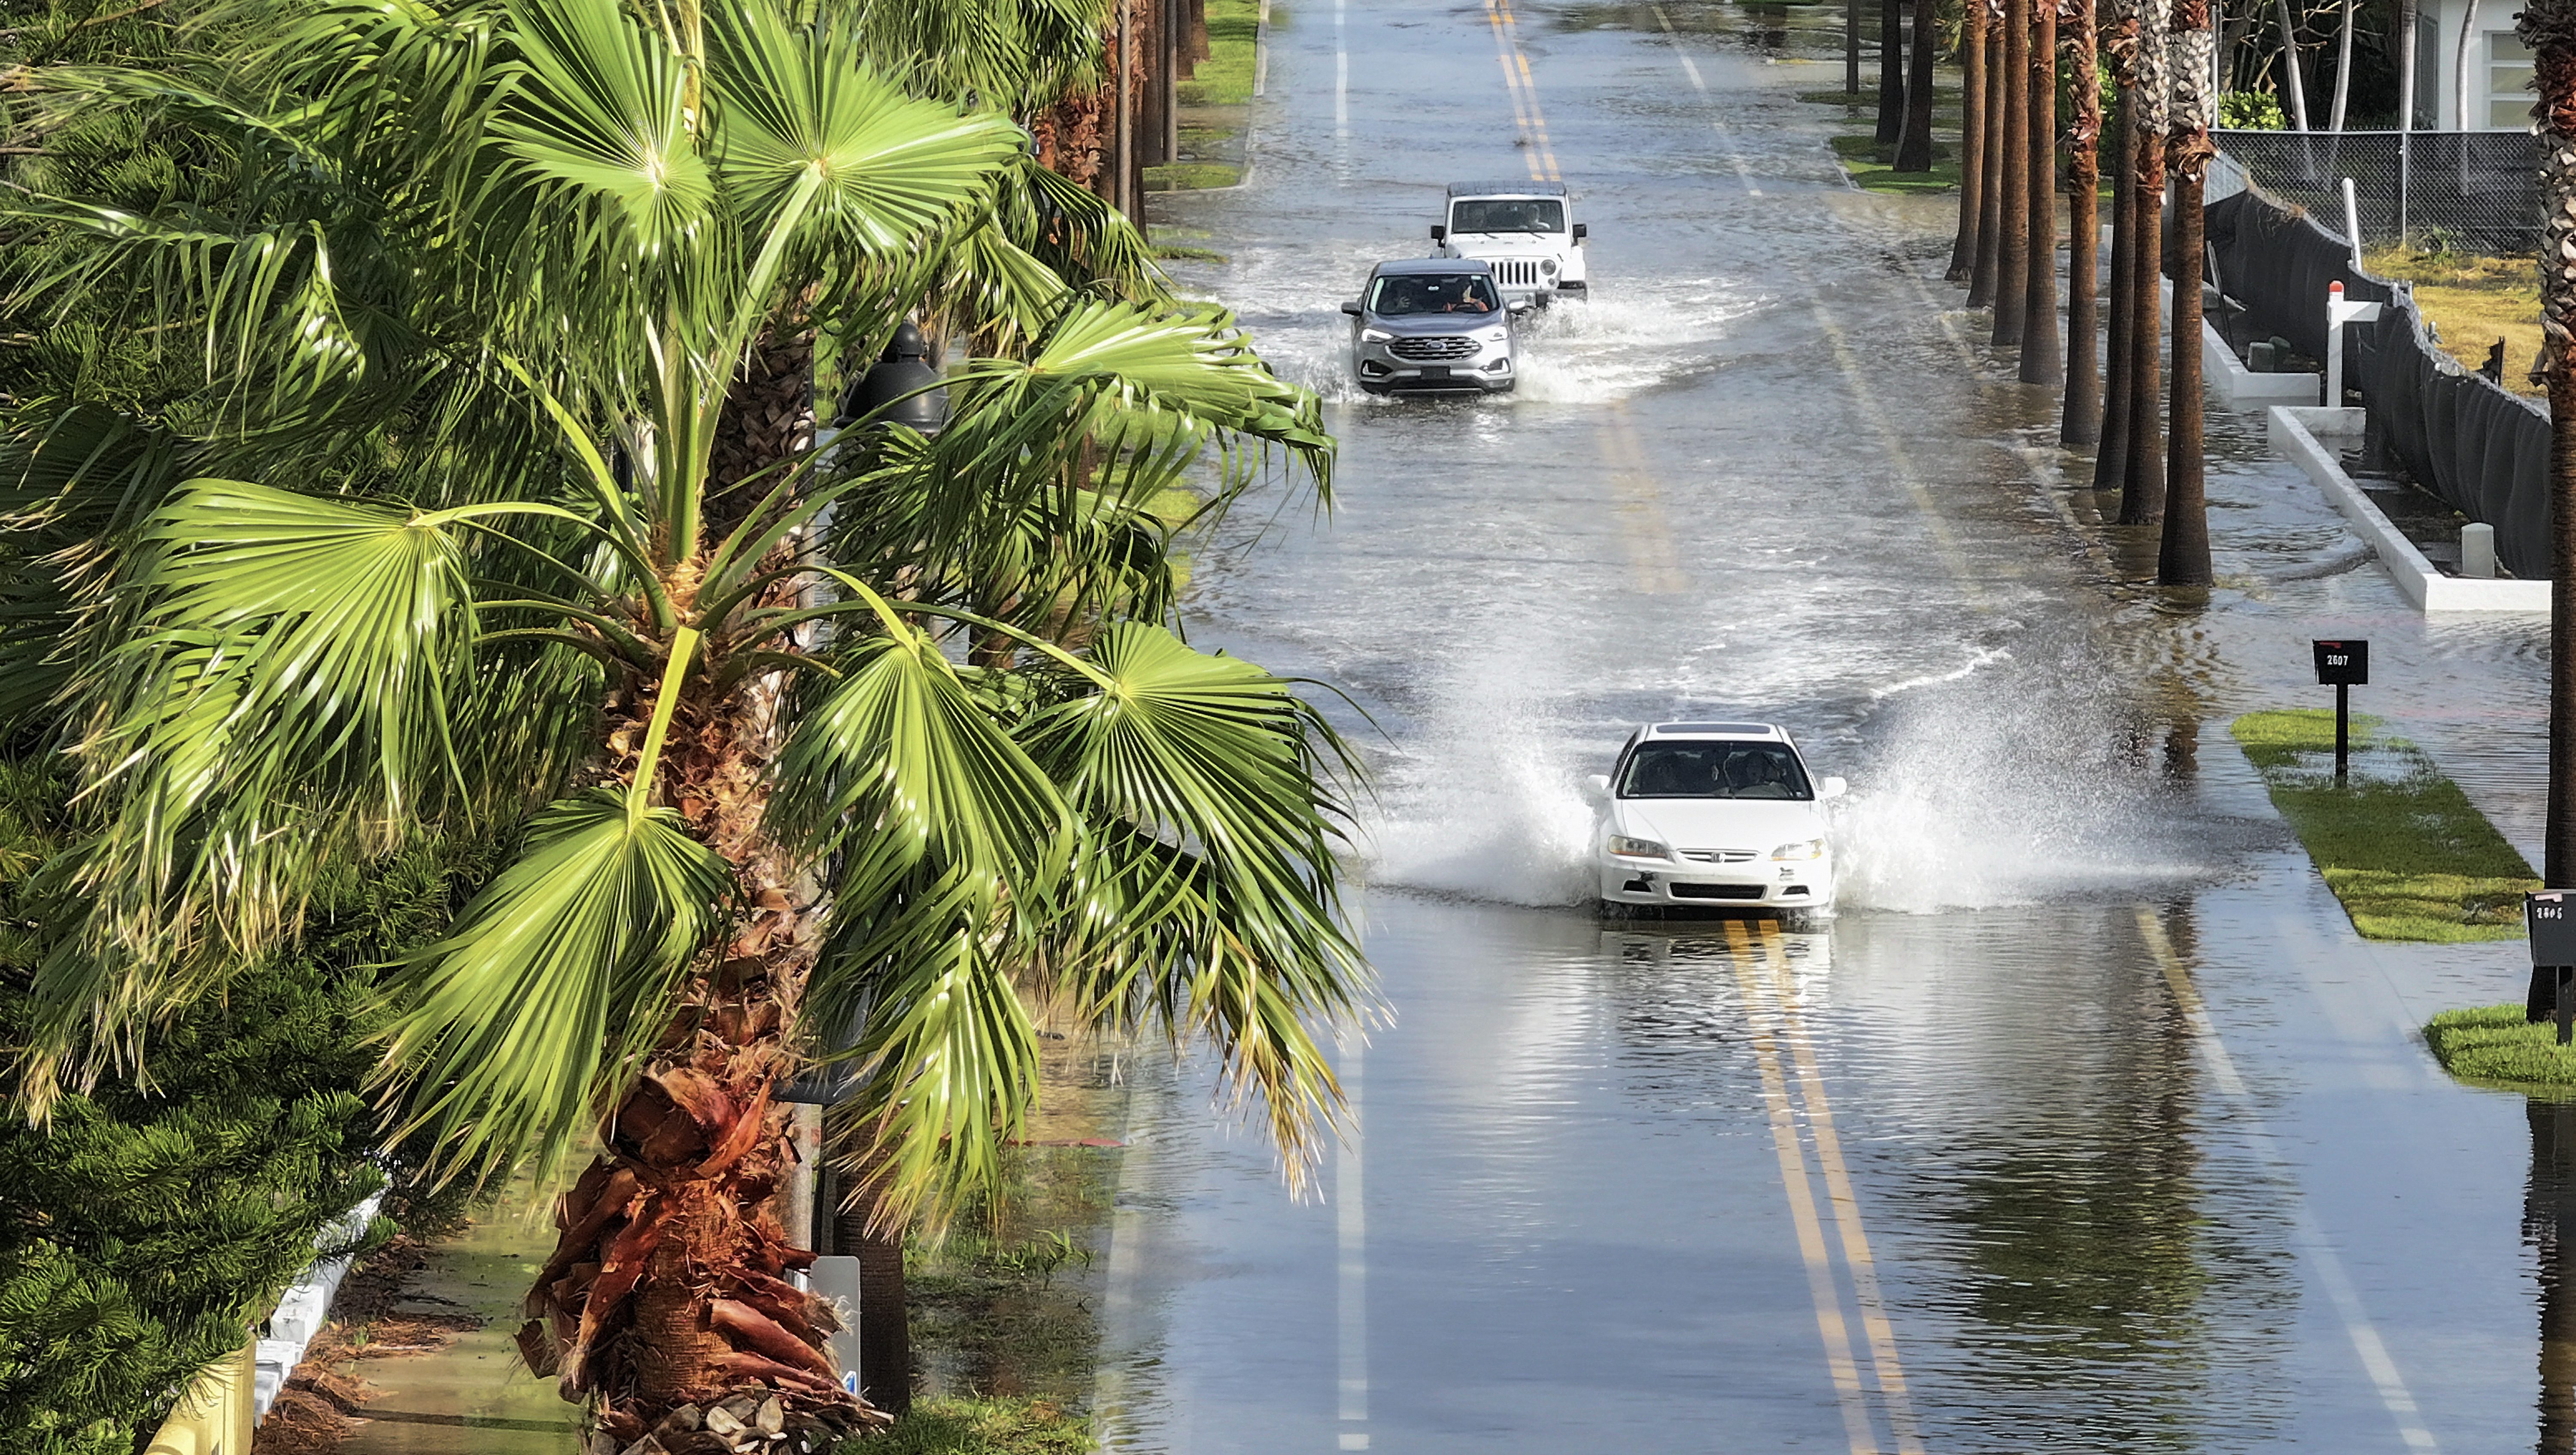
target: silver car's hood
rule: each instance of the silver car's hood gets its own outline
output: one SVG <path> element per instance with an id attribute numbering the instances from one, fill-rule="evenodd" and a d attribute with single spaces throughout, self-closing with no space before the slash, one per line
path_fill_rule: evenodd
<path id="1" fill-rule="evenodd" d="M 1362 325 L 1402 336 L 1420 336 L 1473 334 L 1503 323 L 1507 315 L 1500 312 L 1479 314 L 1455 313 L 1412 314 L 1394 317 L 1363 313 Z"/>
<path id="2" fill-rule="evenodd" d="M 1821 806 L 1814 801 L 1722 799 L 1623 799 L 1613 802 L 1611 832 L 1658 841 L 1675 848 L 1750 850 L 1764 855 L 1781 845 L 1823 837 L 1826 831 Z"/>

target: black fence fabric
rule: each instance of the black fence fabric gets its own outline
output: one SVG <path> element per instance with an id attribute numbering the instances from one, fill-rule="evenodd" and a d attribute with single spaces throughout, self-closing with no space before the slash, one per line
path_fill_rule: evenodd
<path id="1" fill-rule="evenodd" d="M 2542 210 L 2539 193 L 2540 138 L 2527 132 L 2289 132 L 2220 130 L 2212 137 L 2221 152 L 2241 165 L 2256 188 L 2342 226 L 2341 182 L 2352 178 L 2363 239 L 2369 246 L 2388 246 L 2409 238 L 2419 249 L 2525 256 L 2536 251 Z"/>
<path id="2" fill-rule="evenodd" d="M 2377 322 L 2346 325 L 2346 381 L 2358 388 L 2388 447 L 2418 483 L 2473 519 L 2495 527 L 2499 559 L 2518 577 L 2546 580 L 2550 572 L 2548 463 L 2552 428 L 2545 410 L 2461 365 L 2434 342 L 2404 288 L 2354 269 L 2346 241 L 2256 190 L 2214 202 L 2206 209 L 2207 235 L 2220 288 L 2243 306 L 2256 333 L 2282 336 L 2302 353 L 2322 359 L 2326 350 L 2325 302 L 2330 283 L 2343 281 L 2347 299 L 2387 304 Z"/>

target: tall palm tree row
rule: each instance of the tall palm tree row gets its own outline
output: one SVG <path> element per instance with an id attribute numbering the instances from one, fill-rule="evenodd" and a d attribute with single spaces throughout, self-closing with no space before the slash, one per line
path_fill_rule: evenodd
<path id="1" fill-rule="evenodd" d="M 820 1351 L 832 1315 L 800 1290 L 775 1199 L 795 1157 L 781 1092 L 819 1057 L 852 1084 L 850 1157 L 880 1178 L 879 1221 L 938 1212 L 985 1188 L 1036 1092 L 1036 1006 L 1212 1045 L 1296 1168 L 1335 1118 L 1339 1092 L 1316 1034 L 1357 1015 L 1370 991 L 1336 899 L 1350 755 L 1290 682 L 1178 636 L 1168 502 L 1194 483 L 1206 513 L 1287 472 L 1329 496 L 1331 448 L 1312 397 L 1273 378 L 1227 315 L 1170 301 L 1126 222 L 1025 156 L 1026 137 L 968 75 L 891 74 L 874 24 L 782 0 L 308 0 L 256 55 L 213 57 L 201 75 L 83 72 L 53 105 L 120 104 L 227 160 L 230 191 L 153 211 L 46 193 L 9 205 L 46 251 L 23 265 L 22 303 L 100 309 L 189 353 L 204 386 L 153 410 L 70 394 L 17 400 L 0 447 L 10 611 L 0 662 L 12 730 L 54 724 L 84 783 L 72 846 L 46 865 L 39 1032 L 16 1071 L 32 1114 L 59 1088 L 133 1070 L 149 1026 L 288 935 L 317 864 L 373 857 L 467 825 L 515 834 L 520 848 L 442 941 L 401 966 L 382 1089 L 395 1133 L 431 1137 L 454 1177 L 564 1164 L 595 1136 L 519 1342 L 603 1432 L 630 1439 L 679 1406 L 760 1388 L 819 1430 L 867 1419 Z M 773 409 L 782 361 L 863 366 L 908 316 L 974 340 L 936 438 L 868 422 L 822 449 Z"/>

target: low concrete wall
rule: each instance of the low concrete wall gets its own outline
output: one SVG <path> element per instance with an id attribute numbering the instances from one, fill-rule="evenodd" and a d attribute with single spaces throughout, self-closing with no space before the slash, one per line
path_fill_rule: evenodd
<path id="1" fill-rule="evenodd" d="M 2422 611 L 2501 611 L 2546 613 L 2550 610 L 2551 582 L 2514 579 L 2471 579 L 2444 575 L 2395 527 L 2341 467 L 2335 442 L 2360 436 L 2367 417 L 2362 409 L 2274 406 L 2268 412 L 2268 436 L 2275 450 L 2292 459 L 2315 481 L 2377 557 L 2409 600 Z"/>

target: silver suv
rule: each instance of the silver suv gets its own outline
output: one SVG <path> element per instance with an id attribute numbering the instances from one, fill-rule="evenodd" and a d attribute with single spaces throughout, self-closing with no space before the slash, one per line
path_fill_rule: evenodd
<path id="1" fill-rule="evenodd" d="M 1360 297 L 1343 304 L 1341 310 L 1352 318 L 1352 356 L 1361 388 L 1372 395 L 1400 392 L 1510 392 L 1516 384 L 1516 325 L 1488 264 L 1471 259 L 1420 258 L 1384 262 L 1373 269 Z"/>

